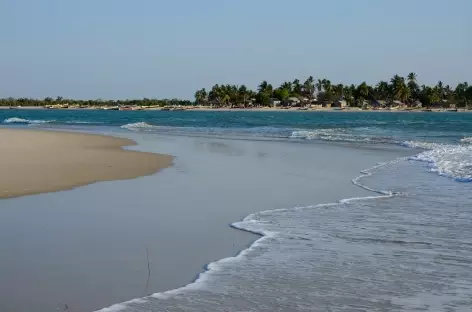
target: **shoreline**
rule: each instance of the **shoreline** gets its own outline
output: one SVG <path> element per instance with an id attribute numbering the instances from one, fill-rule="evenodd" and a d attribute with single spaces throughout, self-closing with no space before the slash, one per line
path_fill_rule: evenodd
<path id="1" fill-rule="evenodd" d="M 377 189 L 373 189 L 357 181 L 358 180 L 372 175 L 372 170 L 388 165 L 397 161 L 399 158 L 389 160 L 384 163 L 380 163 L 359 171 L 359 175 L 352 179 L 348 179 L 350 184 L 364 194 L 357 197 L 348 197 L 324 203 L 319 203 L 307 206 L 286 208 L 276 208 L 268 210 L 264 210 L 252 213 L 239 220 L 229 224 L 229 228 L 233 229 L 240 232 L 256 235 L 256 239 L 242 249 L 239 250 L 233 255 L 210 262 L 204 265 L 203 270 L 199 273 L 189 283 L 176 288 L 158 292 L 145 296 L 136 298 L 126 301 L 113 304 L 99 309 L 92 312 L 109 312 L 126 311 L 130 304 L 146 304 L 151 299 L 164 300 L 171 299 L 179 295 L 185 294 L 186 291 L 195 291 L 199 289 L 200 284 L 205 284 L 207 280 L 211 278 L 213 274 L 218 273 L 220 267 L 231 261 L 244 261 L 244 258 L 255 249 L 261 245 L 264 241 L 273 237 L 278 233 L 271 232 L 259 229 L 254 229 L 252 225 L 252 221 L 257 220 L 256 215 L 268 212 L 283 211 L 291 209 L 295 210 L 316 209 L 356 201 L 372 201 L 384 198 L 392 198 L 400 195 L 397 194 L 385 194 L 386 190 Z"/>
<path id="2" fill-rule="evenodd" d="M 146 108 L 138 107 L 131 109 L 120 110 L 120 109 L 108 107 L 97 107 L 75 108 L 51 108 L 35 106 L 13 107 L 0 106 L 0 110 L 30 110 L 77 111 L 90 110 L 121 111 L 128 112 L 133 111 L 137 112 L 142 111 L 190 111 L 213 112 L 292 112 L 376 112 L 407 113 L 436 112 L 434 113 L 451 112 L 472 112 L 470 109 L 461 108 L 456 110 L 443 108 L 421 109 L 422 108 L 408 109 L 388 109 L 384 108 L 376 109 L 362 109 L 357 107 L 335 108 L 302 108 L 298 107 L 282 108 L 267 107 L 261 108 L 231 108 L 223 107 L 219 108 L 203 107 L 176 107 L 168 108 L 160 107 Z"/>
<path id="3" fill-rule="evenodd" d="M 47 281 L 47 292 L 38 297 L 33 296 L 24 304 L 34 306 L 37 311 L 49 311 L 65 303 L 75 310 L 113 311 L 130 300 L 137 303 L 148 295 L 163 296 L 199 285 L 215 272 L 210 269 L 224 264 L 226 259 L 241 258 L 265 237 L 237 227 L 245 217 L 261 211 L 312 205 L 315 196 L 317 203 L 327 203 L 343 198 L 366 196 L 371 193 L 361 189 L 351 183 L 350 177 L 359 175 L 359 171 L 371 164 L 390 159 L 395 155 L 388 151 L 373 152 L 349 149 L 357 155 L 371 154 L 373 158 L 363 157 L 341 175 L 325 170 L 333 155 L 341 155 L 347 147 L 333 146 L 330 152 L 325 147 L 307 146 L 321 161 L 314 169 L 302 171 L 312 177 L 329 175 L 333 180 L 308 185 L 302 180 L 287 177 L 283 169 L 274 176 L 273 164 L 279 163 L 280 148 L 298 158 L 300 146 L 275 143 L 264 144 L 271 156 L 264 161 L 268 166 L 261 166 L 258 160 L 251 157 L 254 145 L 244 142 L 226 142 L 236 148 L 248 149 L 242 159 L 196 147 L 192 138 L 180 138 L 176 141 L 161 141 L 158 145 L 131 135 L 139 150 L 177 155 L 179 163 L 175 167 L 189 168 L 185 180 L 177 170 L 166 170 L 161 176 L 157 175 L 131 181 L 103 183 L 66 192 L 20 198 L 5 202 L 2 218 L 6 249 L 12 246 L 13 255 L 25 257 L 39 243 L 41 247 L 41 255 L 26 257 L 35 260 L 29 264 L 27 280 L 35 281 L 34 274 L 40 274 L 40 280 Z M 246 176 L 258 170 L 264 181 L 276 180 L 274 187 L 284 191 L 289 184 L 299 191 L 289 198 L 282 192 L 274 192 L 272 187 L 262 189 L 258 198 L 253 196 L 245 197 L 225 191 L 244 184 L 241 192 L 248 194 L 263 180 L 247 181 Z M 32 292 L 34 288 L 20 283 L 6 283 L 5 299 L 19 292 Z M 145 245 L 149 246 L 152 274 L 149 293 L 143 294 L 141 290 L 147 277 Z M 63 272 L 52 278 L 50 269 L 40 264 L 49 263 L 52 259 L 62 259 L 57 263 Z M 25 263 L 13 268 L 11 281 L 23 275 Z M 26 307 L 13 299 L 4 303 L 14 311 L 18 306 Z M 18 235 L 26 229 L 21 225 L 27 217 L 32 220 L 25 236 Z M 175 189 L 189 189 L 194 188 L 184 196 L 175 196 Z M 298 161 L 285 163 L 294 170 L 298 171 Z M 333 185 L 337 186 L 342 192 L 328 192 Z M 101 298 L 96 298 L 95 289 L 100 289 Z M 311 156 L 304 159 L 303 163 L 311 164 Z M 229 177 L 224 184 L 218 175 Z M 74 284 L 63 287 L 73 277 Z M 85 261 L 76 259 L 79 252 Z M 215 160 L 205 162 L 210 155 Z M 178 272 L 168 267 L 182 268 Z M 199 203 L 197 210 L 191 203 Z M 181 219 L 186 214 L 194 217 Z M 86 287 L 92 282 L 96 287 Z M 196 185 L 194 181 L 206 181 Z M 109 284 L 120 285 L 115 288 Z M 106 230 L 101 228 L 106 223 Z M 42 232 L 45 227 L 49 232 Z"/>
<path id="4" fill-rule="evenodd" d="M 0 163 L 0 199 L 13 198 L 30 195 L 68 190 L 98 182 L 107 181 L 132 179 L 153 174 L 172 165 L 173 156 L 127 150 L 122 147 L 136 145 L 135 141 L 128 139 L 118 138 L 101 135 L 53 131 L 0 128 L 0 150 L 2 154 L 2 159 Z"/>

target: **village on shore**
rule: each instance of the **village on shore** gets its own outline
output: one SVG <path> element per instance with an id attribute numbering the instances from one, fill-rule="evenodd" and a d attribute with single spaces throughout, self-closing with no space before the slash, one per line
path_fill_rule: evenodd
<path id="1" fill-rule="evenodd" d="M 405 78 L 395 74 L 389 81 L 381 81 L 372 86 L 364 82 L 358 85 L 333 84 L 327 79 L 321 79 L 315 80 L 311 75 L 303 83 L 298 80 L 284 82 L 279 87 L 275 88 L 266 81 L 261 82 L 255 92 L 244 85 L 215 85 L 208 91 L 204 88 L 195 92 L 195 101 L 174 99 L 168 100 L 146 98 L 142 99 L 122 100 L 76 100 L 59 97 L 55 99 L 48 97 L 44 99 L 15 98 L 8 98 L 0 99 L 0 108 L 17 109 L 34 108 L 57 109 L 87 109 L 133 111 L 151 110 L 172 111 L 197 110 L 213 110 L 217 111 L 234 110 L 277 111 L 468 111 L 472 110 L 472 87 L 466 82 L 458 83 L 454 89 L 440 81 L 434 86 L 418 85 L 416 73 L 411 73 Z"/>

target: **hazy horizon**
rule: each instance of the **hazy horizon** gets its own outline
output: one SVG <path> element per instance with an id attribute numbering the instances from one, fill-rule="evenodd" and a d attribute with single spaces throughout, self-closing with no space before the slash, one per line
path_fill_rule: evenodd
<path id="1" fill-rule="evenodd" d="M 204 87 L 208 89 L 215 84 L 244 84 L 254 89 L 260 81 L 267 80 L 274 85 L 297 78 L 302 80 L 311 75 L 316 78 L 328 78 L 334 83 L 357 84 L 363 81 L 370 83 L 388 79 L 395 74 L 406 75 L 410 72 L 417 72 L 419 83 L 434 84 L 439 80 L 454 87 L 459 82 L 472 80 L 472 42 L 472 23 L 466 14 L 472 11 L 472 2 L 464 0 L 442 1 L 438 0 L 358 1 L 339 0 L 330 2 L 300 0 L 289 3 L 279 0 L 224 2 L 213 0 L 168 2 L 145 0 L 137 2 L 118 0 L 69 2 L 57 0 L 38 1 L 28 0 L 0 1 L 0 37 L 2 44 L 0 63 L 0 97 L 32 97 L 39 98 L 59 96 L 78 99 L 161 98 L 192 99 L 195 90 Z"/>

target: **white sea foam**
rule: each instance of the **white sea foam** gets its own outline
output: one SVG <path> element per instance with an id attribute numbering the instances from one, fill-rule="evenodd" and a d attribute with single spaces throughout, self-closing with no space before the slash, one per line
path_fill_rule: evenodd
<path id="1" fill-rule="evenodd" d="M 315 140 L 332 141 L 354 142 L 365 143 L 397 143 L 392 137 L 386 136 L 380 136 L 377 134 L 382 133 L 381 129 L 361 127 L 356 128 L 331 128 L 307 130 L 301 130 L 301 129 L 293 131 L 289 137 L 291 139 Z"/>
<path id="2" fill-rule="evenodd" d="M 392 197 L 397 195 L 391 192 L 378 190 L 373 191 L 382 195 L 374 196 L 347 198 L 334 203 L 322 204 L 308 206 L 267 210 L 251 214 L 246 217 L 242 220 L 231 224 L 231 227 L 237 229 L 259 235 L 261 235 L 261 237 L 237 255 L 233 257 L 224 258 L 208 264 L 205 271 L 199 274 L 195 281 L 180 288 L 153 294 L 148 297 L 138 298 L 125 302 L 116 304 L 96 311 L 97 312 L 111 312 L 126 311 L 135 304 L 145 303 L 150 298 L 165 300 L 171 299 L 179 295 L 192 291 L 204 290 L 208 283 L 211 279 L 213 274 L 220 272 L 228 264 L 245 260 L 251 252 L 263 246 L 266 241 L 277 237 L 280 233 L 274 231 L 268 230 L 262 218 L 267 215 L 272 215 L 275 213 L 288 213 L 292 211 L 321 208 L 346 204 L 356 201 L 369 200 Z M 361 175 L 351 181 L 355 184 L 369 190 L 373 190 L 363 185 L 358 180 L 366 176 L 371 176 L 371 171 L 381 167 L 388 163 L 381 163 L 371 168 L 363 171 Z"/>
<path id="3" fill-rule="evenodd" d="M 347 129 L 337 128 L 331 129 L 324 129 L 302 130 L 296 130 L 291 133 L 290 138 L 294 139 L 319 140 L 325 140 L 334 141 L 345 140 L 349 141 L 356 140 L 355 137 L 349 134 Z M 359 140 L 364 140 L 367 138 L 356 139 Z"/>
<path id="4" fill-rule="evenodd" d="M 466 182 L 472 181 L 472 145 L 457 145 L 410 141 L 404 143 L 405 146 L 417 148 L 427 149 L 427 150 L 412 157 L 410 159 L 429 163 L 431 166 L 431 171 L 441 175 L 453 178 L 459 181 Z M 465 138 L 460 141 L 467 144 L 469 140 L 463 140 L 471 138 Z"/>
<path id="5" fill-rule="evenodd" d="M 17 117 L 11 117 L 13 118 L 8 118 L 3 121 L 4 123 L 11 124 L 17 123 L 20 124 L 42 124 L 51 123 L 55 121 L 53 120 L 33 120 L 25 119 Z"/>
<path id="6" fill-rule="evenodd" d="M 411 148 L 416 148 L 429 150 L 437 148 L 442 146 L 442 144 L 438 143 L 434 143 L 418 141 L 406 141 L 402 143 L 403 146 Z"/>
<path id="7" fill-rule="evenodd" d="M 160 128 L 157 126 L 151 125 L 145 122 L 138 122 L 136 123 L 132 123 L 121 126 L 121 128 L 126 129 L 132 131 L 154 130 Z"/>
<path id="8" fill-rule="evenodd" d="M 460 140 L 462 144 L 463 143 L 468 144 L 472 144 L 472 137 L 465 137 Z"/>

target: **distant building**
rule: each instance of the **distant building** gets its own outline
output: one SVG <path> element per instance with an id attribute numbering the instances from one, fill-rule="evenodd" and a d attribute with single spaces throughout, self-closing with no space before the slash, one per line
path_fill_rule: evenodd
<path id="1" fill-rule="evenodd" d="M 299 104 L 300 104 L 300 99 L 299 99 L 296 97 L 289 97 L 286 101 L 287 105 L 291 106 L 295 106 Z"/>
<path id="2" fill-rule="evenodd" d="M 275 98 L 271 98 L 270 100 L 269 98 L 269 102 L 271 106 L 275 107 L 280 106 L 281 102 L 281 101 Z"/>
<path id="3" fill-rule="evenodd" d="M 344 99 L 340 99 L 338 100 L 333 103 L 332 103 L 331 107 L 343 108 L 347 107 L 347 103 Z"/>

